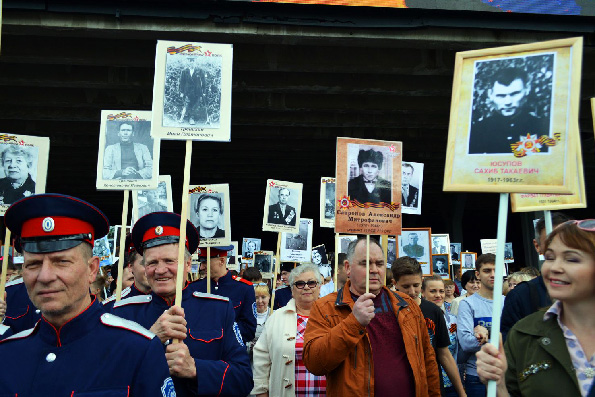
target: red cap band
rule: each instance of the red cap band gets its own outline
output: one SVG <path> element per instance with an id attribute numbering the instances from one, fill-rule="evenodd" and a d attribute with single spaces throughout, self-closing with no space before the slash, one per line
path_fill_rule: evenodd
<path id="1" fill-rule="evenodd" d="M 153 239 L 163 237 L 174 236 L 179 237 L 180 233 L 180 229 L 175 227 L 169 226 L 158 226 L 149 228 L 143 235 L 142 243 L 146 242 Z M 188 248 L 188 242 L 185 238 L 185 244 Z"/>
<path id="2" fill-rule="evenodd" d="M 214 247 L 211 247 L 210 252 L 210 256 L 211 258 L 216 257 L 227 257 L 228 255 L 228 251 L 226 250 L 220 250 Z M 198 247 L 197 253 L 199 257 L 206 257 L 207 255 L 207 248 L 203 247 L 199 248 Z"/>
<path id="3" fill-rule="evenodd" d="M 60 216 L 48 217 L 41 217 L 29 219 L 24 222 L 22 226 L 21 233 L 21 238 L 29 238 L 53 236 L 67 236 L 81 234 L 91 234 L 91 240 L 86 240 L 92 244 L 93 244 L 94 230 L 93 226 L 89 223 L 76 218 Z"/>

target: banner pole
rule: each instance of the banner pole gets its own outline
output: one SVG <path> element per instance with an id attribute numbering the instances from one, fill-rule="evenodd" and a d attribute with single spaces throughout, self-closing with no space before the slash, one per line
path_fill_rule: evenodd
<path id="1" fill-rule="evenodd" d="M 281 247 L 282 233 L 278 231 L 278 236 L 276 256 L 276 265 L 274 266 L 274 270 L 272 284 L 272 289 L 273 289 L 270 306 L 271 304 L 271 312 L 273 312 L 276 292 L 276 281 L 279 269 L 280 269 L 280 251 Z"/>
<path id="2" fill-rule="evenodd" d="M 369 293 L 369 280 L 370 260 L 370 235 L 366 235 L 366 289 L 365 293 Z"/>
<path id="3" fill-rule="evenodd" d="M 382 248 L 384 255 L 384 259 L 385 267 L 387 270 L 388 271 L 387 265 L 388 251 L 388 240 L 389 236 L 387 235 L 383 235 L 382 238 Z M 382 282 L 385 287 L 386 285 L 386 274 L 383 281 L 382 279 Z"/>
<path id="4" fill-rule="evenodd" d="M 207 252 L 206 254 L 207 256 L 207 260 L 206 265 L 207 269 L 207 277 L 206 275 L 207 281 L 207 293 L 211 294 L 211 278 L 210 259 L 210 246 L 206 248 Z"/>
<path id="5" fill-rule="evenodd" d="M 130 190 L 124 190 L 124 196 L 122 212 L 121 223 L 121 230 L 119 244 L 118 276 L 116 283 L 116 302 L 120 301 L 121 297 L 123 276 L 124 263 L 125 259 L 125 254 L 127 247 L 125 248 L 126 232 L 128 213 Z"/>
<path id="6" fill-rule="evenodd" d="M 335 253 L 334 274 L 334 292 L 337 292 L 338 288 L 338 271 L 339 251 L 340 245 L 339 234 L 335 232 Z"/>
<path id="7" fill-rule="evenodd" d="M 497 348 L 499 348 L 500 338 L 501 319 L 503 300 L 502 290 L 504 269 L 504 250 L 506 238 L 506 230 L 508 210 L 508 205 L 509 193 L 501 193 L 500 196 L 498 216 L 497 243 L 496 252 L 495 275 L 493 295 L 492 324 L 490 331 L 490 343 Z M 496 397 L 497 387 L 496 381 L 488 381 L 488 397 Z"/>
<path id="8" fill-rule="evenodd" d="M 0 300 L 4 300 L 5 287 L 7 280 L 7 272 L 8 260 L 9 252 L 11 244 L 10 245 L 11 239 L 11 232 L 7 227 L 5 230 L 5 238 L 3 250 L 3 254 L 2 267 L 0 279 Z"/>

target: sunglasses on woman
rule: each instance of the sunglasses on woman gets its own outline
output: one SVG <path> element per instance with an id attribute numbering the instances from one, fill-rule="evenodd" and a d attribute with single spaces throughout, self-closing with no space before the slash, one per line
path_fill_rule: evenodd
<path id="1" fill-rule="evenodd" d="M 316 281 L 307 281 L 309 282 L 302 281 L 298 281 L 292 284 L 299 289 L 304 289 L 306 285 L 310 288 L 312 289 L 316 287 L 318 284 L 318 282 Z"/>
<path id="2" fill-rule="evenodd" d="M 582 230 L 591 232 L 595 232 L 595 219 L 587 219 L 583 220 L 576 220 L 568 221 L 569 223 L 576 224 L 577 227 Z"/>

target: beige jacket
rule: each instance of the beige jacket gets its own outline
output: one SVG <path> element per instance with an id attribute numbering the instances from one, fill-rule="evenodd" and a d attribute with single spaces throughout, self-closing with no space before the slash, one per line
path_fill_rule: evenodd
<path id="1" fill-rule="evenodd" d="M 275 311 L 269 318 L 265 324 L 264 329 L 253 350 L 253 369 L 254 387 L 251 394 L 255 395 L 268 392 L 270 397 L 295 396 L 295 339 L 297 332 L 297 315 L 295 302 L 292 298 L 286 306 Z"/>

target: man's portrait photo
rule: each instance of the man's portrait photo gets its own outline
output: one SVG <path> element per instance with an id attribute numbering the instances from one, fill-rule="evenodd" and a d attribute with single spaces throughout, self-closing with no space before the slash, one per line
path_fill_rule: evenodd
<path id="1" fill-rule="evenodd" d="M 35 194 L 37 169 L 38 151 L 38 147 L 10 144 L 0 144 L 0 204 L 6 205 L 11 204 L 20 199 Z"/>
<path id="2" fill-rule="evenodd" d="M 456 264 L 460 264 L 461 243 L 450 243 L 450 245 L 451 263 Z"/>
<path id="3" fill-rule="evenodd" d="M 168 211 L 168 198 L 166 182 L 161 180 L 158 185 L 157 189 L 145 190 L 141 190 L 137 191 L 138 214 L 138 218 L 153 212 L 164 212 Z"/>
<path id="4" fill-rule="evenodd" d="M 473 253 L 461 253 L 462 258 L 461 263 L 462 261 L 462 269 L 467 270 L 471 269 L 475 269 L 475 254 Z"/>
<path id="5" fill-rule="evenodd" d="M 272 186 L 268 192 L 268 208 L 267 223 L 272 224 L 288 226 L 295 226 L 299 215 L 296 209 L 300 204 L 301 197 L 298 190 L 282 186 Z"/>
<path id="6" fill-rule="evenodd" d="M 105 137 L 105 149 L 103 153 L 103 170 L 102 175 L 104 180 L 134 180 L 151 179 L 153 175 L 153 140 L 150 135 L 150 121 L 109 121 L 104 125 L 106 126 Z"/>
<path id="7" fill-rule="evenodd" d="M 261 239 L 253 238 L 244 238 L 242 242 L 242 256 L 243 258 L 252 260 L 254 257 L 254 253 L 255 251 L 259 251 L 261 247 Z"/>
<path id="8" fill-rule="evenodd" d="M 262 273 L 269 273 L 273 272 L 273 256 L 272 252 L 268 251 L 258 251 L 254 253 L 254 266 Z"/>
<path id="9" fill-rule="evenodd" d="M 449 272 L 448 265 L 448 260 L 447 255 L 433 255 L 432 258 L 433 269 L 433 273 L 436 274 L 443 276 L 446 275 L 448 276 Z"/>
<path id="10" fill-rule="evenodd" d="M 447 251 L 447 247 L 445 243 L 441 237 L 437 236 L 432 236 L 432 254 L 445 254 L 449 251 Z"/>
<path id="11" fill-rule="evenodd" d="M 407 232 L 404 228 L 402 234 L 398 237 L 399 241 L 399 257 L 406 256 L 417 259 L 421 263 L 430 263 L 430 245 L 429 236 L 430 232 L 429 229 L 408 231 Z"/>
<path id="12" fill-rule="evenodd" d="M 422 163 L 402 162 L 401 170 L 402 174 L 401 185 L 401 198 L 402 212 L 410 214 L 421 214 L 421 202 L 422 194 L 423 174 L 424 164 Z"/>
<path id="13" fill-rule="evenodd" d="M 219 128 L 220 120 L 222 61 L 222 57 L 210 57 L 193 54 L 168 54 L 166 60 L 164 99 L 163 127 L 178 127 Z"/>
<path id="14" fill-rule="evenodd" d="M 348 194 L 351 201 L 355 200 L 362 204 L 369 203 L 373 204 L 388 203 L 392 203 L 391 197 L 392 189 L 392 163 L 388 155 L 389 147 L 381 146 L 375 146 L 355 144 L 348 144 L 349 161 L 348 168 Z"/>
<path id="15" fill-rule="evenodd" d="M 280 258 L 282 262 L 298 262 L 302 263 L 311 261 L 312 240 L 313 223 L 313 219 L 301 218 L 299 222 L 298 233 L 282 232 L 281 235 L 281 245 Z"/>
<path id="16" fill-rule="evenodd" d="M 506 154 L 513 155 L 511 144 L 518 142 L 529 134 L 538 137 L 545 136 L 550 137 L 550 124 L 553 100 L 552 91 L 555 53 L 476 61 L 474 79 L 468 154 Z M 540 152 L 548 153 L 548 146 L 536 143 Z"/>
<path id="17" fill-rule="evenodd" d="M 387 265 L 389 268 L 393 264 L 397 257 L 396 240 L 392 238 L 388 238 L 387 253 Z"/>
<path id="18" fill-rule="evenodd" d="M 506 244 L 505 242 L 504 255 L 504 259 L 507 261 L 512 261 L 514 260 L 512 243 L 511 242 L 507 242 Z"/>

